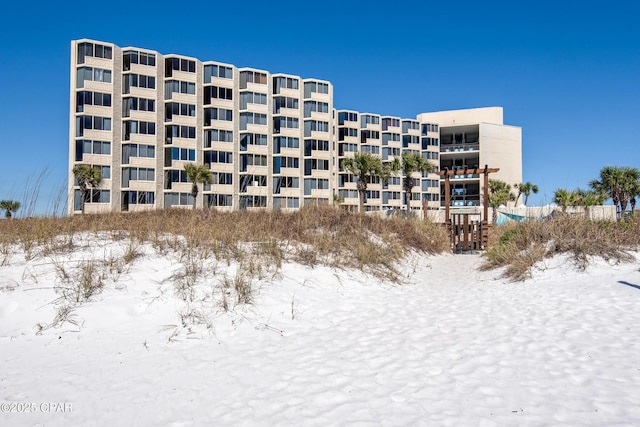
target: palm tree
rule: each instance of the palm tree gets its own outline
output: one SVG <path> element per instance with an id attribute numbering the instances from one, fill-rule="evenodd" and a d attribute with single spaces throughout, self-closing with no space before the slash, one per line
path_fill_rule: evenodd
<path id="1" fill-rule="evenodd" d="M 85 212 L 85 203 L 88 199 L 90 188 L 95 188 L 99 187 L 102 181 L 102 176 L 99 168 L 92 166 L 83 164 L 75 165 L 72 171 L 77 182 L 80 188 L 81 196 L 81 211 L 83 215 Z"/>
<path id="2" fill-rule="evenodd" d="M 515 204 L 517 206 L 519 198 L 523 193 L 525 197 L 524 200 L 524 205 L 527 205 L 528 198 L 532 192 L 535 194 L 537 194 L 539 190 L 538 186 L 528 181 L 524 183 L 515 184 L 514 186 L 519 190 L 516 197 Z"/>
<path id="3" fill-rule="evenodd" d="M 344 198 L 342 197 L 338 194 L 334 193 L 333 196 L 333 205 L 337 207 L 343 203 L 344 203 Z"/>
<path id="4" fill-rule="evenodd" d="M 593 190 L 586 190 L 578 189 L 571 193 L 571 204 L 575 207 L 580 206 L 584 208 L 585 215 L 590 218 L 590 208 L 593 206 L 600 205 L 603 203 L 606 196 L 601 193 L 597 192 Z"/>
<path id="5" fill-rule="evenodd" d="M 511 191 L 511 186 L 503 181 L 497 180 L 489 180 L 489 204 L 492 208 L 493 213 L 492 218 L 493 223 L 495 224 L 497 220 L 497 211 L 498 207 L 508 201 L 515 201 L 515 195 Z"/>
<path id="6" fill-rule="evenodd" d="M 14 213 L 19 209 L 20 205 L 21 204 L 17 201 L 9 200 L 4 200 L 0 201 L 0 209 L 5 210 L 5 216 L 8 220 L 12 218 L 12 212 Z"/>
<path id="7" fill-rule="evenodd" d="M 367 187 L 367 181 L 372 177 L 379 176 L 383 183 L 387 181 L 395 167 L 387 165 L 383 165 L 382 159 L 367 152 L 355 152 L 353 158 L 348 158 L 343 161 L 343 169 L 356 176 L 357 180 L 356 184 L 359 195 L 359 212 L 363 212 Z"/>
<path id="8" fill-rule="evenodd" d="M 635 199 L 639 192 L 640 188 L 640 170 L 632 167 L 622 167 L 623 181 L 622 186 L 621 209 L 622 214 L 626 211 L 627 203 L 631 205 L 632 214 L 635 213 Z"/>
<path id="9" fill-rule="evenodd" d="M 435 170 L 435 166 L 429 161 L 417 153 L 410 153 L 404 152 L 401 158 L 401 162 L 399 166 L 404 176 L 403 181 L 403 188 L 405 192 L 405 203 L 407 207 L 407 212 L 410 212 L 410 201 L 412 198 L 412 189 L 415 185 L 415 181 L 412 175 L 414 172 L 418 172 L 422 173 L 427 172 L 432 172 Z"/>
<path id="10" fill-rule="evenodd" d="M 631 190 L 630 199 L 631 215 L 633 216 L 635 215 L 636 207 L 636 200 L 640 195 L 640 180 L 639 180 L 632 186 Z"/>
<path id="11" fill-rule="evenodd" d="M 213 181 L 213 177 L 211 171 L 203 165 L 197 165 L 192 163 L 188 163 L 184 165 L 184 168 L 188 178 L 192 183 L 191 197 L 193 198 L 192 205 L 194 211 L 196 208 L 196 199 L 199 191 L 198 186 L 199 183 L 206 184 L 211 184 Z"/>
<path id="12" fill-rule="evenodd" d="M 554 195 L 553 202 L 560 206 L 561 206 L 563 212 L 566 212 L 567 207 L 573 204 L 575 197 L 574 193 L 567 190 L 563 188 L 559 188 L 555 190 Z"/>
<path id="13" fill-rule="evenodd" d="M 612 200 L 618 212 L 618 220 L 622 219 L 629 203 L 633 197 L 635 188 L 640 180 L 640 172 L 637 168 L 626 167 L 607 166 L 600 171 L 600 180 L 591 180 L 590 185 L 594 190 L 608 195 Z M 636 206 L 634 200 L 632 209 Z"/>

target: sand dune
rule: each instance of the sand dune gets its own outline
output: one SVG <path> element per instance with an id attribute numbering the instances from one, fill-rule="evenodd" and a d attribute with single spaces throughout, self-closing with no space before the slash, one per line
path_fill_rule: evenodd
<path id="1" fill-rule="evenodd" d="M 357 270 L 337 270 L 320 266 L 312 268 L 285 261 L 281 269 L 264 271 L 261 278 L 253 281 L 254 292 L 252 304 L 230 304 L 229 312 L 221 308 L 222 283 L 238 276 L 237 265 L 208 259 L 194 287 L 193 299 L 176 291 L 176 279 L 185 262 L 174 254 L 159 254 L 149 246 L 140 246 L 141 255 L 122 272 L 104 273 L 104 290 L 70 312 L 67 323 L 51 325 L 61 305 L 62 269 L 74 276 L 84 260 L 105 260 L 126 250 L 127 241 L 87 240 L 85 247 L 65 255 L 38 255 L 29 261 L 17 250 L 0 269 L 0 334 L 2 369 L 0 376 L 1 425 L 48 425 L 296 426 L 371 425 L 399 426 L 640 425 L 640 254 L 636 263 L 615 265 L 595 259 L 585 273 L 576 270 L 569 261 L 559 256 L 538 266 L 530 280 L 514 284 L 500 277 L 500 271 L 479 272 L 480 255 L 414 255 L 405 261 L 402 284 L 386 282 Z"/>

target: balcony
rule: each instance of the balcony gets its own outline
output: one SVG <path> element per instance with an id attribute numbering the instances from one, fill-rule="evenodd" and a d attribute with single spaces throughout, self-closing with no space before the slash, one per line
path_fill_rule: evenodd
<path id="1" fill-rule="evenodd" d="M 450 153 L 471 152 L 475 152 L 479 151 L 479 144 L 475 143 L 476 144 L 453 144 L 441 145 L 441 153 Z"/>

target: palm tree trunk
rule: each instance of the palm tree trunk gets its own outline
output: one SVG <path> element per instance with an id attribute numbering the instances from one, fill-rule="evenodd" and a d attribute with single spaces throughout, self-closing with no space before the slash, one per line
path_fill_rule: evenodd
<path id="1" fill-rule="evenodd" d="M 364 206 L 367 186 L 366 183 L 366 177 L 360 177 L 362 178 L 358 178 L 357 184 L 356 184 L 359 195 L 359 212 L 362 213 L 364 212 Z"/>
<path id="2" fill-rule="evenodd" d="M 620 202 L 620 219 L 623 220 L 624 218 L 626 209 L 628 204 L 628 200 L 626 199 L 621 199 Z"/>
<path id="3" fill-rule="evenodd" d="M 81 214 L 83 214 L 84 216 L 85 210 L 85 206 L 87 195 L 87 190 L 85 186 L 81 186 L 80 190 L 81 192 Z"/>
<path id="4" fill-rule="evenodd" d="M 404 197 L 405 199 L 404 201 L 407 208 L 407 212 L 409 209 L 409 200 L 408 195 L 410 191 L 409 177 L 410 176 L 406 175 L 403 180 Z"/>
<path id="5" fill-rule="evenodd" d="M 196 183 L 193 183 L 192 188 L 191 194 L 192 196 L 192 209 L 195 210 L 196 210 L 196 203 L 198 191 L 198 188 Z"/>

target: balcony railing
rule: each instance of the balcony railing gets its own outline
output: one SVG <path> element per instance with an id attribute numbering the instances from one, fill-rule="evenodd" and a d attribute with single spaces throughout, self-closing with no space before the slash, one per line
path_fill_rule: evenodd
<path id="1" fill-rule="evenodd" d="M 455 145 L 447 146 L 443 145 L 442 147 L 441 145 L 441 152 L 445 153 L 464 152 L 470 152 L 479 151 L 479 145 L 469 145 L 463 146 Z"/>

